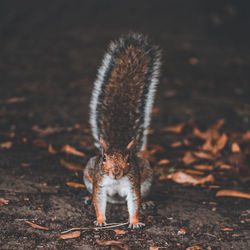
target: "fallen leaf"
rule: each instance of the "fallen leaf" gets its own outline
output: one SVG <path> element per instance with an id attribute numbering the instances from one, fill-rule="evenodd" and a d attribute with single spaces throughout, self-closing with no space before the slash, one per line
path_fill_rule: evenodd
<path id="1" fill-rule="evenodd" d="M 27 98 L 23 97 L 13 97 L 8 99 L 4 102 L 8 104 L 19 103 L 27 101 Z"/>
<path id="2" fill-rule="evenodd" d="M 36 139 L 32 141 L 32 144 L 40 148 L 47 148 L 48 147 L 47 142 L 43 139 Z"/>
<path id="3" fill-rule="evenodd" d="M 214 178 L 211 174 L 205 177 L 195 177 L 180 171 L 175 173 L 167 175 L 164 179 L 171 179 L 177 183 L 184 184 L 190 184 L 194 185 L 194 186 L 199 184 L 203 184 L 207 182 L 214 182 Z M 163 177 L 160 177 L 160 181 L 162 178 Z"/>
<path id="4" fill-rule="evenodd" d="M 70 182 L 66 182 L 67 185 L 74 188 L 85 188 L 85 185 L 81 184 L 82 183 Z"/>
<path id="5" fill-rule="evenodd" d="M 23 167 L 29 167 L 30 165 L 30 163 L 21 163 L 20 165 Z"/>
<path id="6" fill-rule="evenodd" d="M 223 170 L 228 170 L 232 169 L 232 166 L 225 164 L 223 164 L 218 167 Z"/>
<path id="7" fill-rule="evenodd" d="M 222 228 L 219 230 L 224 231 L 233 231 L 233 229 L 231 228 Z"/>
<path id="8" fill-rule="evenodd" d="M 232 143 L 231 150 L 232 152 L 236 153 L 241 151 L 240 148 L 239 144 L 237 142 L 233 142 L 235 143 Z"/>
<path id="9" fill-rule="evenodd" d="M 170 145 L 172 148 L 176 148 L 182 146 L 182 142 L 178 141 L 175 142 Z"/>
<path id="10" fill-rule="evenodd" d="M 234 197 L 243 198 L 250 199 L 250 194 L 248 193 L 243 192 L 235 190 L 221 190 L 217 192 L 216 195 L 217 197 L 226 196 Z"/>
<path id="11" fill-rule="evenodd" d="M 185 152 L 187 153 L 183 156 L 182 160 L 184 163 L 184 164 L 188 165 L 196 161 L 196 159 L 189 150 L 188 152 Z"/>
<path id="12" fill-rule="evenodd" d="M 150 150 L 154 149 L 156 153 L 157 152 L 161 152 L 165 151 L 164 147 L 160 146 L 162 145 L 153 144 L 149 144 L 148 147 Z"/>
<path id="13" fill-rule="evenodd" d="M 113 246 L 118 246 L 123 249 L 129 249 L 129 247 L 121 241 L 117 241 L 113 240 L 109 241 L 103 241 L 96 239 L 96 242 L 100 245 L 105 245 L 110 246 L 115 245 Z"/>
<path id="14" fill-rule="evenodd" d="M 186 248 L 186 250 L 201 250 L 203 249 L 199 246 L 193 246 Z"/>
<path id="15" fill-rule="evenodd" d="M 219 120 L 218 119 L 217 123 L 216 123 L 213 125 L 212 126 L 213 129 L 218 130 L 224 125 L 225 121 L 223 118 Z"/>
<path id="16" fill-rule="evenodd" d="M 151 153 L 151 152 L 147 150 L 143 150 L 137 153 L 139 154 L 136 154 L 140 157 L 152 162 L 155 162 L 155 158 Z"/>
<path id="17" fill-rule="evenodd" d="M 54 154 L 58 153 L 54 150 L 54 149 L 50 143 L 48 149 L 49 153 Z"/>
<path id="18" fill-rule="evenodd" d="M 37 229 L 48 230 L 49 230 L 49 228 L 38 225 L 33 223 L 26 220 L 24 222 L 28 224 L 32 227 Z"/>
<path id="19" fill-rule="evenodd" d="M 0 197 L 0 206 L 6 205 L 10 202 L 9 201 L 5 199 Z"/>
<path id="20" fill-rule="evenodd" d="M 73 128 L 71 127 L 48 127 L 44 129 L 39 128 L 39 126 L 35 125 L 32 128 L 32 130 L 38 133 L 43 136 L 49 135 L 50 134 L 57 133 L 65 131 L 69 131 L 69 132 L 73 130 Z"/>
<path id="21" fill-rule="evenodd" d="M 164 132 L 170 132 L 177 133 L 181 133 L 185 125 L 185 123 L 180 123 L 180 124 L 173 126 L 166 127 L 161 130 Z"/>
<path id="22" fill-rule="evenodd" d="M 81 233 L 80 231 L 75 231 L 70 233 L 59 235 L 60 240 L 61 239 L 70 239 L 80 237 Z"/>
<path id="23" fill-rule="evenodd" d="M 189 63 L 193 66 L 197 65 L 199 62 L 198 58 L 194 57 L 190 57 L 192 58 L 189 58 Z"/>
<path id="24" fill-rule="evenodd" d="M 171 162 L 167 159 L 163 159 L 159 161 L 158 160 L 157 165 L 164 165 L 169 163 Z"/>
<path id="25" fill-rule="evenodd" d="M 148 249 L 151 250 L 157 250 L 161 247 L 152 246 Z"/>
<path id="26" fill-rule="evenodd" d="M 247 132 L 242 135 L 242 139 L 245 140 L 250 140 L 250 130 L 247 131 Z"/>
<path id="27" fill-rule="evenodd" d="M 224 148 L 227 142 L 228 138 L 226 134 L 224 132 L 219 139 L 217 141 L 214 146 L 212 150 L 212 151 L 215 155 L 216 153 Z"/>
<path id="28" fill-rule="evenodd" d="M 209 138 L 207 138 L 206 142 L 202 145 L 202 149 L 206 151 L 212 151 L 213 149 L 212 140 L 209 136 Z"/>
<path id="29" fill-rule="evenodd" d="M 203 175 L 204 173 L 204 172 L 190 169 L 185 170 L 185 172 L 189 174 L 199 175 Z"/>
<path id="30" fill-rule="evenodd" d="M 123 235 L 127 233 L 123 230 L 118 229 L 114 229 L 115 235 L 116 236 Z"/>
<path id="31" fill-rule="evenodd" d="M 201 132 L 196 126 L 193 130 L 193 134 L 196 136 L 201 138 L 205 140 L 210 139 L 212 137 L 210 131 L 208 130 L 205 132 Z"/>
<path id="32" fill-rule="evenodd" d="M 208 153 L 203 152 L 199 151 L 201 152 L 194 152 L 194 155 L 199 158 L 203 159 L 207 159 L 210 160 L 214 159 L 214 156 Z"/>
<path id="33" fill-rule="evenodd" d="M 61 150 L 61 151 L 66 153 L 75 155 L 83 157 L 85 157 L 85 154 L 84 153 L 79 151 L 73 147 L 67 144 L 68 145 L 63 146 Z"/>
<path id="34" fill-rule="evenodd" d="M 61 159 L 60 162 L 60 164 L 70 170 L 77 171 L 83 171 L 84 169 L 84 167 L 82 165 L 73 163 L 67 162 Z"/>
<path id="35" fill-rule="evenodd" d="M 213 166 L 212 165 L 208 165 L 205 164 L 201 165 L 195 165 L 194 168 L 200 170 L 209 170 L 209 171 L 213 170 Z"/>
<path id="36" fill-rule="evenodd" d="M 12 142 L 10 141 L 6 141 L 8 142 L 4 142 L 0 143 L 0 148 L 3 148 L 8 149 L 12 147 Z"/>

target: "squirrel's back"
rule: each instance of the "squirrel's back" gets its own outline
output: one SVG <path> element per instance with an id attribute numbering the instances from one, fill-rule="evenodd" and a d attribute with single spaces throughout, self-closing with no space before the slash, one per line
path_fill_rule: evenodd
<path id="1" fill-rule="evenodd" d="M 94 84 L 94 88 L 90 105 L 90 122 L 94 139 L 95 139 L 95 145 L 100 149 L 100 136 L 114 149 L 119 150 L 124 150 L 129 143 L 136 138 L 136 150 L 139 151 L 145 148 L 147 136 L 147 130 L 150 124 L 150 120 L 155 91 L 158 82 L 161 54 L 158 47 L 150 45 L 147 38 L 141 34 L 131 33 L 115 41 L 111 42 L 102 62 L 102 64 L 98 71 L 97 79 Z"/>

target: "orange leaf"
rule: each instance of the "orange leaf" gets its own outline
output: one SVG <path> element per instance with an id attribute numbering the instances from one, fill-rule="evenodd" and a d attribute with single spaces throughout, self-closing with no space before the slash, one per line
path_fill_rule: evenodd
<path id="1" fill-rule="evenodd" d="M 241 152 L 239 144 L 236 142 L 234 142 L 231 147 L 231 151 L 235 153 L 237 152 Z"/>
<path id="2" fill-rule="evenodd" d="M 33 223 L 26 220 L 24 222 L 28 224 L 32 227 L 37 229 L 48 230 L 49 230 L 49 228 L 38 225 Z"/>
<path id="3" fill-rule="evenodd" d="M 212 126 L 213 129 L 218 130 L 219 129 L 224 125 L 225 121 L 223 118 L 219 120 L 218 121 L 218 122 Z"/>
<path id="4" fill-rule="evenodd" d="M 211 174 L 205 177 L 194 177 L 181 171 L 175 173 L 167 175 L 167 179 L 171 179 L 177 183 L 184 184 L 189 184 L 194 185 L 194 186 L 199 184 L 203 184 L 207 182 L 214 182 L 214 178 Z"/>
<path id="5" fill-rule="evenodd" d="M 242 135 L 242 139 L 245 140 L 250 140 L 250 130 L 247 131 L 247 132 Z"/>
<path id="6" fill-rule="evenodd" d="M 211 165 L 207 165 L 203 164 L 205 165 L 195 165 L 194 168 L 200 170 L 209 170 L 209 171 L 213 170 L 213 166 Z"/>
<path id="7" fill-rule="evenodd" d="M 148 147 L 148 148 L 153 149 L 155 149 L 155 152 L 160 151 L 160 152 L 165 151 L 164 147 L 160 146 L 162 145 L 153 144 L 149 144 Z"/>
<path id="8" fill-rule="evenodd" d="M 60 160 L 60 164 L 70 170 L 76 171 L 80 171 L 84 170 L 83 166 L 79 164 L 70 163 L 63 160 Z"/>
<path id="9" fill-rule="evenodd" d="M 188 165 L 196 161 L 196 158 L 193 157 L 192 153 L 188 151 L 189 152 L 185 152 L 187 153 L 183 156 L 182 160 L 184 163 L 184 164 Z"/>
<path id="10" fill-rule="evenodd" d="M 209 137 L 203 145 L 202 144 L 202 149 L 206 151 L 212 151 L 213 149 L 212 143 L 212 139 L 210 138 Z"/>
<path id="11" fill-rule="evenodd" d="M 232 169 L 232 166 L 225 164 L 223 164 L 218 167 L 223 170 L 228 170 Z"/>
<path id="12" fill-rule="evenodd" d="M 116 236 L 123 235 L 127 233 L 123 230 L 118 229 L 114 229 L 115 235 Z"/>
<path id="13" fill-rule="evenodd" d="M 219 139 L 217 141 L 212 151 L 215 155 L 218 151 L 219 151 L 224 148 L 227 142 L 228 138 L 226 134 L 224 132 Z"/>
<path id="14" fill-rule="evenodd" d="M 216 195 L 218 197 L 225 196 L 236 197 L 250 199 L 250 194 L 248 193 L 243 192 L 235 190 L 221 190 L 217 192 Z"/>
<path id="15" fill-rule="evenodd" d="M 186 248 L 186 250 L 202 250 L 202 248 L 198 246 L 193 246 Z"/>
<path id="16" fill-rule="evenodd" d="M 30 167 L 30 163 L 21 163 L 20 165 L 23 167 Z"/>
<path id="17" fill-rule="evenodd" d="M 23 97 L 13 97 L 8 99 L 4 102 L 6 103 L 9 104 L 15 103 L 19 103 L 27 101 L 27 98 Z"/>
<path id="18" fill-rule="evenodd" d="M 224 231 L 233 231 L 233 229 L 231 228 L 222 228 L 219 230 Z"/>
<path id="19" fill-rule="evenodd" d="M 204 172 L 190 169 L 185 170 L 186 173 L 197 175 L 203 175 L 204 173 Z"/>
<path id="20" fill-rule="evenodd" d="M 105 245 L 109 246 L 113 245 L 118 246 L 123 249 L 128 249 L 130 248 L 121 241 L 114 241 L 116 240 L 108 241 L 103 241 L 96 239 L 96 242 L 100 245 Z"/>
<path id="21" fill-rule="evenodd" d="M 178 141 L 175 142 L 170 145 L 173 149 L 174 148 L 182 146 L 182 142 Z"/>
<path id="22" fill-rule="evenodd" d="M 4 148 L 8 149 L 11 148 L 12 144 L 12 142 L 11 141 L 7 141 L 7 142 L 0 143 L 0 148 Z"/>
<path id="23" fill-rule="evenodd" d="M 85 185 L 81 184 L 82 183 L 70 182 L 66 182 L 67 185 L 74 188 L 85 188 Z"/>
<path id="24" fill-rule="evenodd" d="M 51 144 L 50 143 L 48 149 L 49 153 L 54 154 L 58 153 L 53 149 L 53 148 Z"/>
<path id="25" fill-rule="evenodd" d="M 74 129 L 71 127 L 48 127 L 44 129 L 41 129 L 39 126 L 35 125 L 32 128 L 32 130 L 38 133 L 43 136 L 64 131 L 71 131 Z"/>
<path id="26" fill-rule="evenodd" d="M 184 123 L 180 123 L 180 124 L 174 126 L 166 127 L 161 130 L 164 132 L 170 132 L 177 133 L 181 133 L 185 125 Z"/>
<path id="27" fill-rule="evenodd" d="M 193 66 L 197 65 L 199 63 L 199 59 L 195 57 L 191 57 L 190 59 L 189 57 L 189 63 Z"/>
<path id="28" fill-rule="evenodd" d="M 60 240 L 61 239 L 70 239 L 79 237 L 81 234 L 81 232 L 79 231 L 75 231 L 70 233 L 59 235 Z"/>
<path id="29" fill-rule="evenodd" d="M 210 160 L 214 159 L 214 156 L 210 154 L 203 152 L 194 152 L 194 155 L 199 158 L 203 159 L 207 159 Z"/>
<path id="30" fill-rule="evenodd" d="M 152 246 L 148 249 L 151 250 L 157 250 L 161 247 Z"/>
<path id="31" fill-rule="evenodd" d="M 83 157 L 85 157 L 85 154 L 84 153 L 77 150 L 73 147 L 67 144 L 68 145 L 63 146 L 61 150 L 61 151 L 66 153 L 75 155 Z"/>
<path id="32" fill-rule="evenodd" d="M 160 160 L 158 163 L 157 161 L 157 165 L 164 165 L 169 163 L 171 162 L 167 159 L 164 159 Z"/>
<path id="33" fill-rule="evenodd" d="M 0 198 L 0 206 L 6 205 L 10 202 L 9 201 L 3 198 Z"/>

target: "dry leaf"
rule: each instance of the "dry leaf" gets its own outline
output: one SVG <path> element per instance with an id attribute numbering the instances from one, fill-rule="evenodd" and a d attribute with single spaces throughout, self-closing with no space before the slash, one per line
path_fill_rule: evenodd
<path id="1" fill-rule="evenodd" d="M 201 152 L 194 152 L 194 155 L 199 158 L 203 159 L 207 159 L 210 160 L 214 159 L 214 156 L 208 153 L 203 152 L 199 151 Z"/>
<path id="2" fill-rule="evenodd" d="M 75 231 L 70 233 L 59 235 L 60 240 L 61 239 L 70 239 L 80 237 L 81 233 L 80 231 Z"/>
<path id="3" fill-rule="evenodd" d="M 37 229 L 48 230 L 49 230 L 49 228 L 38 225 L 33 223 L 26 220 L 24 222 L 28 224 L 32 227 Z"/>
<path id="4" fill-rule="evenodd" d="M 189 63 L 193 66 L 197 65 L 199 62 L 198 58 L 194 57 L 190 57 L 192 58 L 189 58 Z"/>
<path id="5" fill-rule="evenodd" d="M 151 250 L 157 250 L 161 247 L 152 246 L 148 249 Z"/>
<path id="6" fill-rule="evenodd" d="M 204 172 L 190 169 L 185 170 L 186 173 L 197 175 L 203 175 L 204 173 Z"/>
<path id="7" fill-rule="evenodd" d="M 85 185 L 81 184 L 82 183 L 70 182 L 66 182 L 67 185 L 74 188 L 85 188 Z"/>
<path id="8" fill-rule="evenodd" d="M 212 126 L 213 129 L 218 130 L 224 125 L 225 121 L 223 118 L 219 120 L 218 121 L 218 122 Z"/>
<path id="9" fill-rule="evenodd" d="M 186 248 L 186 250 L 201 250 L 203 249 L 199 246 L 193 246 Z"/>
<path id="10" fill-rule="evenodd" d="M 196 160 L 195 156 L 194 158 L 191 152 L 190 151 L 186 152 L 187 153 L 183 156 L 182 160 L 184 163 L 184 164 L 188 165 L 196 161 Z"/>
<path id="11" fill-rule="evenodd" d="M 243 192 L 235 190 L 221 190 L 217 192 L 216 195 L 217 197 L 226 196 L 234 197 L 243 198 L 250 199 L 250 194 L 248 193 Z"/>
<path id="12" fill-rule="evenodd" d="M 51 134 L 65 131 L 69 131 L 69 132 L 73 130 L 73 128 L 71 127 L 48 127 L 44 129 L 39 128 L 39 126 L 35 125 L 32 128 L 32 130 L 38 133 L 43 136 L 45 136 Z"/>
<path id="13" fill-rule="evenodd" d="M 60 162 L 60 164 L 70 170 L 77 171 L 83 171 L 84 169 L 84 167 L 82 165 L 73 163 L 67 162 L 61 159 Z"/>
<path id="14" fill-rule="evenodd" d="M 202 146 L 202 149 L 206 151 L 212 151 L 213 149 L 212 142 L 212 138 L 211 140 L 210 136 Z"/>
<path id="15" fill-rule="evenodd" d="M 211 151 L 215 154 L 216 153 L 225 147 L 226 144 L 228 139 L 227 135 L 224 133 L 223 133 L 220 138 L 219 138 L 214 146 L 213 150 Z"/>
<path id="16" fill-rule="evenodd" d="M 242 135 L 242 139 L 245 140 L 250 140 L 250 130 L 247 131 L 247 132 Z"/>
<path id="17" fill-rule="evenodd" d="M 163 159 L 159 161 L 158 160 L 157 165 L 164 165 L 169 163 L 171 162 L 167 159 Z"/>
<path id="18" fill-rule="evenodd" d="M 219 230 L 224 231 L 233 231 L 233 229 L 231 228 L 222 228 Z"/>
<path id="19" fill-rule="evenodd" d="M 8 99 L 4 102 L 8 104 L 19 103 L 27 101 L 27 98 L 23 97 L 13 97 Z"/>
<path id="20" fill-rule="evenodd" d="M 11 148 L 12 144 L 12 142 L 10 141 L 6 141 L 8 142 L 4 142 L 0 143 L 0 148 L 4 148 L 7 149 Z"/>
<path id="21" fill-rule="evenodd" d="M 161 152 L 165 151 L 164 147 L 160 146 L 162 145 L 153 144 L 149 144 L 148 147 L 150 149 L 150 153 L 153 149 L 154 151 L 155 152 Z"/>
<path id="22" fill-rule="evenodd" d="M 218 167 L 222 170 L 228 170 L 232 169 L 232 166 L 225 164 L 223 164 Z"/>
<path id="23" fill-rule="evenodd" d="M 52 154 L 56 154 L 57 153 L 55 149 L 54 151 L 54 149 L 50 143 L 48 147 L 48 152 Z"/>
<path id="24" fill-rule="evenodd" d="M 112 246 L 112 245 L 114 246 L 118 246 L 123 249 L 128 249 L 130 248 L 121 241 L 117 241 L 113 240 L 109 241 L 103 241 L 96 239 L 96 241 L 99 245 L 103 245 Z"/>
<path id="25" fill-rule="evenodd" d="M 209 171 L 213 170 L 213 166 L 212 165 L 208 165 L 205 164 L 201 165 L 195 165 L 194 168 L 200 170 L 209 170 Z"/>
<path id="26" fill-rule="evenodd" d="M 21 163 L 20 165 L 23 167 L 30 167 L 30 163 Z"/>
<path id="27" fill-rule="evenodd" d="M 48 146 L 47 147 L 47 142 L 43 139 L 36 139 L 32 141 L 32 145 L 33 144 L 38 147 L 41 148 L 47 148 Z"/>
<path id="28" fill-rule="evenodd" d="M 68 145 L 63 146 L 61 150 L 61 151 L 66 153 L 75 155 L 83 157 L 85 157 L 85 154 L 84 153 L 79 151 L 73 147 L 67 144 Z"/>
<path id="29" fill-rule="evenodd" d="M 232 142 L 231 151 L 235 153 L 240 152 L 241 152 L 239 144 L 236 142 L 234 142 L 233 144 Z"/>
<path id="30" fill-rule="evenodd" d="M 175 142 L 170 145 L 172 148 L 176 148 L 182 146 L 182 142 L 178 141 Z"/>
<path id="31" fill-rule="evenodd" d="M 160 177 L 160 181 L 162 179 L 171 179 L 177 183 L 184 184 L 189 184 L 194 185 L 194 186 L 199 184 L 203 184 L 207 182 L 214 182 L 214 178 L 211 174 L 205 177 L 194 177 L 181 171 L 177 172 L 172 174 L 170 174 L 163 178 L 164 177 Z"/>
<path id="32" fill-rule="evenodd" d="M 140 157 L 152 162 L 155 162 L 155 158 L 151 153 L 151 152 L 147 150 L 143 150 L 137 153 L 139 154 L 136 154 Z"/>
<path id="33" fill-rule="evenodd" d="M 201 138 L 205 140 L 210 139 L 212 137 L 210 132 L 209 130 L 205 132 L 201 132 L 198 128 L 195 127 L 193 130 L 193 134 L 196 136 Z"/>
<path id="34" fill-rule="evenodd" d="M 123 230 L 118 229 L 114 229 L 115 235 L 116 236 L 123 235 L 127 233 Z"/>
<path id="35" fill-rule="evenodd" d="M 0 206 L 6 205 L 10 202 L 9 201 L 3 198 L 0 198 Z"/>
<path id="36" fill-rule="evenodd" d="M 185 125 L 184 123 L 180 123 L 180 124 L 174 126 L 166 127 L 161 130 L 164 132 L 170 132 L 177 133 L 181 133 Z"/>

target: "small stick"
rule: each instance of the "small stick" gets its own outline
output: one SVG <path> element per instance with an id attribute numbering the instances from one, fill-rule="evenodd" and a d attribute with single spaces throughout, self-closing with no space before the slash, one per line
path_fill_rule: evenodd
<path id="1" fill-rule="evenodd" d="M 128 224 L 128 222 L 124 223 L 111 223 L 106 225 L 108 226 L 100 227 L 84 228 L 72 228 L 68 230 L 61 232 L 61 234 L 64 234 L 72 231 L 79 230 L 100 230 L 113 228 L 123 226 Z"/>

